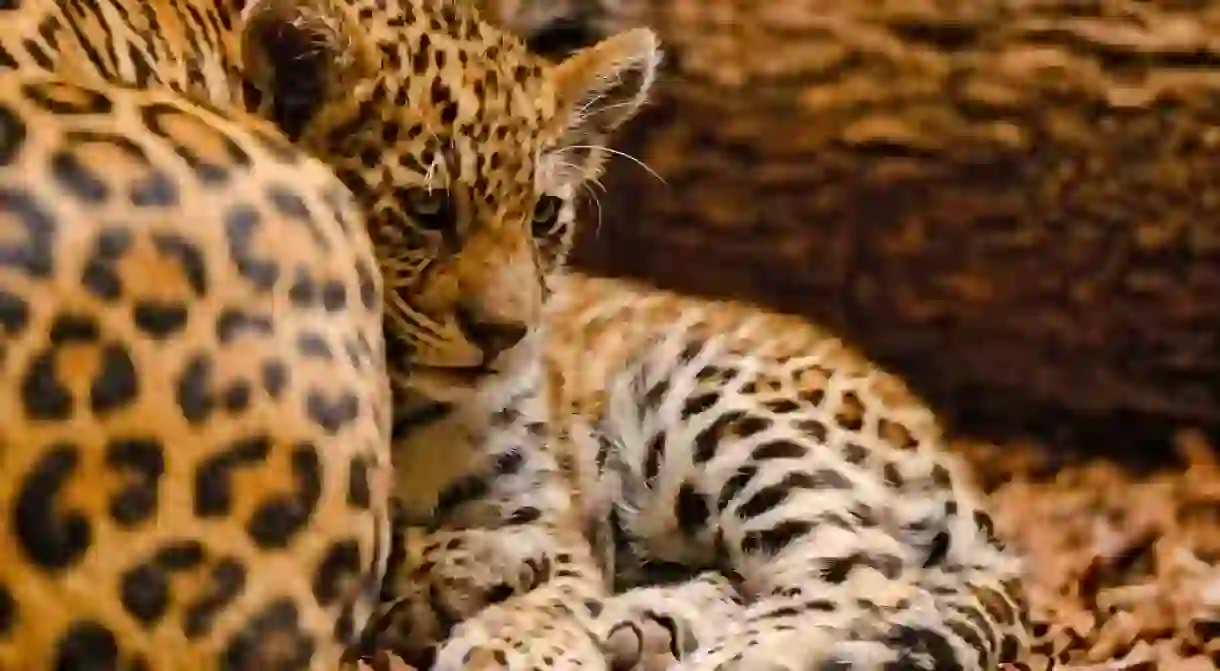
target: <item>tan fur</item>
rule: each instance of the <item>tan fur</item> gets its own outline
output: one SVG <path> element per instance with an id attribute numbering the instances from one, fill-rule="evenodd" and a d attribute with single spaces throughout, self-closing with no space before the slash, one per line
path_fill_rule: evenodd
<path id="1" fill-rule="evenodd" d="M 1 187 L 50 209 L 47 250 L 20 248 L 44 233 L 21 200 L 6 201 L 0 215 L 6 254 L 0 254 L 5 313 L 1 500 L 21 529 L 0 527 L 13 551 L 0 558 L 0 606 L 11 607 L 13 621 L 0 617 L 0 668 L 38 669 L 89 662 L 126 668 L 329 669 L 363 626 L 387 567 L 389 428 L 398 415 L 443 399 L 465 429 L 448 432 L 446 422 L 399 436 L 393 458 L 406 461 L 398 482 L 413 544 L 493 562 L 498 551 L 540 552 L 566 575 L 477 618 L 450 640 L 440 668 L 463 668 L 469 657 L 495 659 L 541 624 L 569 651 L 543 666 L 605 662 L 586 618 L 554 606 L 574 594 L 600 595 L 605 584 L 571 513 L 535 420 L 499 427 L 501 405 L 485 400 L 529 386 L 528 345 L 517 341 L 540 318 L 545 274 L 560 264 L 571 234 L 572 194 L 601 168 L 605 135 L 631 116 L 653 78 L 656 43 L 646 30 L 611 40 L 558 70 L 451 0 L 104 0 L 94 3 L 24 0 L 0 11 Z M 506 450 L 538 455 L 508 499 L 484 501 L 465 519 L 432 510 L 438 495 Z M 432 579 L 415 563 L 389 583 L 391 604 Z M 220 338 L 235 310 L 253 314 L 242 340 Z M 161 342 L 139 332 L 139 319 L 170 321 Z M 60 326 L 77 311 L 96 324 Z M 137 302 L 170 301 L 167 316 Z M 135 436 L 160 441 L 132 446 L 113 442 Z M 91 296 L 116 281 L 118 297 Z M 93 401 L 117 396 L 118 412 Z M 46 251 L 50 268 L 27 264 Z"/>

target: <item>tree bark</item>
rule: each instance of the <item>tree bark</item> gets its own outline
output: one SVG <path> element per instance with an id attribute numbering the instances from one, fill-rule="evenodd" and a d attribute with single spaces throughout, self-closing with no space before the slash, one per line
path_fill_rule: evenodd
<path id="1" fill-rule="evenodd" d="M 616 161 L 578 250 L 576 264 L 595 273 L 644 278 L 671 290 L 748 299 L 817 319 L 844 334 L 909 379 L 943 409 L 1012 419 L 1051 408 L 1088 415 L 1117 413 L 1215 425 L 1220 418 L 1220 4 L 1203 0 L 781 0 L 607 0 L 613 19 L 596 27 L 641 23 L 655 26 L 667 45 L 667 69 L 657 100 L 617 144 L 663 177 L 663 185 L 630 161 Z M 528 35 L 540 26 L 514 25 Z"/>

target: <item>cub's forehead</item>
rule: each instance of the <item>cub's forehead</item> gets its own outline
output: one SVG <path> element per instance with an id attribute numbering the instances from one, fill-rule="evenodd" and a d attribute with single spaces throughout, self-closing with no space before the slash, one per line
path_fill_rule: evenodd
<path id="1" fill-rule="evenodd" d="M 395 100 L 410 107 L 409 114 L 421 119 L 426 133 L 435 139 L 445 163 L 449 178 L 488 181 L 490 172 L 503 175 L 502 179 L 532 183 L 539 155 L 553 139 L 550 135 L 556 108 L 547 62 L 528 51 L 522 41 L 480 20 L 468 3 L 449 0 L 424 0 L 404 3 L 403 14 L 386 19 L 391 29 L 374 35 L 383 57 L 383 73 L 389 75 L 389 85 L 402 87 Z M 496 190 L 497 184 L 471 184 L 479 189 Z"/>

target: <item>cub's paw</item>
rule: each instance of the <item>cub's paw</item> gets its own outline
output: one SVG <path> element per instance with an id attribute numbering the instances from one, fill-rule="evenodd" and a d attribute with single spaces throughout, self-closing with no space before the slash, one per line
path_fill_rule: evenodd
<path id="1" fill-rule="evenodd" d="M 603 648 L 612 671 L 663 671 L 682 659 L 698 646 L 688 622 L 642 607 L 622 615 L 610 624 L 603 640 Z"/>
<path id="2" fill-rule="evenodd" d="M 615 671 L 658 671 L 670 668 L 710 640 L 722 635 L 726 629 L 742 619 L 745 609 L 730 581 L 717 573 L 706 573 L 688 582 L 668 586 L 633 589 L 607 600 L 599 622 L 603 635 L 603 647 Z"/>
<path id="3" fill-rule="evenodd" d="M 472 618 L 454 627 L 451 636 L 437 650 L 433 671 L 507 671 L 576 670 L 609 671 L 606 657 L 592 630 L 590 615 L 582 608 L 574 609 L 557 600 L 532 599 L 529 595 L 488 607 Z"/>
<path id="4" fill-rule="evenodd" d="M 367 648 L 393 651 L 419 666 L 418 659 L 428 659 L 431 645 L 446 638 L 453 627 L 489 606 L 529 592 L 550 578 L 552 571 L 549 538 L 542 531 L 521 527 L 508 530 L 470 530 L 408 535 L 403 540 L 405 557 L 400 569 L 386 580 L 381 613 L 371 625 L 365 644 Z"/>
<path id="5" fill-rule="evenodd" d="M 522 527 L 502 530 L 472 530 L 453 532 L 440 532 L 429 535 L 408 580 L 412 584 L 426 587 L 433 607 L 441 609 L 453 620 L 465 619 L 489 605 L 501 602 L 513 596 L 528 593 L 550 579 L 552 571 L 552 540 L 543 530 Z"/>

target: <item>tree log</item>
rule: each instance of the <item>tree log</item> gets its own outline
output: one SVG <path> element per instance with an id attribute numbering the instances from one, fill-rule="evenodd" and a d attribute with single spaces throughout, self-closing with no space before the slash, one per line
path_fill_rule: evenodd
<path id="1" fill-rule="evenodd" d="M 664 185 L 630 161 L 616 161 L 576 257 L 577 265 L 595 273 L 643 278 L 661 286 L 691 293 L 742 298 L 811 317 L 848 336 L 947 410 L 1012 419 L 1051 408 L 1085 415 L 1129 415 L 1214 425 L 1220 422 L 1220 3 L 1203 0 L 778 0 L 601 0 L 573 0 L 582 11 L 566 24 L 553 22 L 563 4 L 544 0 L 490 0 L 506 24 L 545 45 L 547 38 L 585 40 L 635 22 L 657 28 L 668 49 L 666 73 L 656 102 L 617 144 L 662 176 Z"/>

